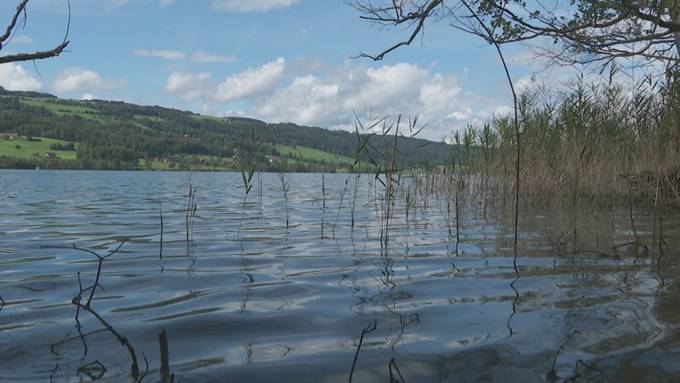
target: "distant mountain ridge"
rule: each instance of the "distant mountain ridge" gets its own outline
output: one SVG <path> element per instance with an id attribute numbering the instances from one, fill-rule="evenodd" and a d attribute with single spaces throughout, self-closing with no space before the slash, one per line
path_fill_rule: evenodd
<path id="1" fill-rule="evenodd" d="M 158 106 L 145 106 L 117 101 L 60 99 L 52 94 L 36 92 L 9 91 L 0 87 L 0 132 L 15 132 L 26 137 L 43 137 L 77 143 L 77 160 L 61 163 L 62 167 L 106 169 L 127 169 L 153 166 L 155 162 L 176 163 L 175 168 L 196 168 L 200 170 L 234 169 L 240 152 L 256 152 L 264 170 L 278 169 L 300 171 L 328 171 L 347 170 L 349 159 L 356 159 L 359 140 L 356 134 L 351 132 L 298 125 L 293 123 L 268 123 L 256 119 L 241 117 L 214 117 Z M 429 167 L 445 164 L 450 159 L 454 147 L 445 143 L 428 141 L 423 139 L 399 137 L 397 141 L 399 164 L 409 167 Z M 380 162 L 395 140 L 393 136 L 369 135 L 370 150 L 361 157 L 361 164 L 369 166 L 371 161 Z M 0 162 L 0 166 L 9 167 L 6 159 Z M 11 157 L 11 152 L 0 153 L 3 157 Z M 307 149 L 319 151 L 313 155 Z"/>

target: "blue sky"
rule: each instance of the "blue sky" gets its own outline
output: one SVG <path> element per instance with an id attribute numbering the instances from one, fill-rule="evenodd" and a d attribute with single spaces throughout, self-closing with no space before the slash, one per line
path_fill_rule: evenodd
<path id="1" fill-rule="evenodd" d="M 413 46 L 400 49 L 379 62 L 350 58 L 361 52 L 375 53 L 408 35 L 408 30 L 379 27 L 360 20 L 356 11 L 340 0 L 72 0 L 72 22 L 69 51 L 58 58 L 37 62 L 37 71 L 31 63 L 0 65 L 0 85 L 10 89 L 39 90 L 74 99 L 95 98 L 120 100 L 149 105 L 160 105 L 214 115 L 244 115 L 272 122 L 286 121 L 335 129 L 350 128 L 355 110 L 360 115 L 417 115 L 429 125 L 422 133 L 427 138 L 438 140 L 471 122 L 479 122 L 507 109 L 511 103 L 510 95 L 495 51 L 478 39 L 455 30 L 443 22 L 427 24 L 424 36 Z M 27 25 L 15 35 L 12 43 L 3 48 L 3 52 L 22 52 L 48 48 L 57 44 L 63 36 L 66 20 L 66 0 L 30 0 Z M 508 47 L 514 78 L 524 82 L 537 69 L 522 59 L 529 51 L 526 46 Z M 0 3 L 1 18 L 8 20 L 17 2 L 8 0 Z"/>

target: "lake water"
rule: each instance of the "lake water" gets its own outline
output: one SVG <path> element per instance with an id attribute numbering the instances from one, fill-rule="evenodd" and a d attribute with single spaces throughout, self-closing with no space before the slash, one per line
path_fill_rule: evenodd
<path id="1" fill-rule="evenodd" d="M 522 210 L 517 274 L 513 267 L 512 220 L 498 208 L 472 204 L 461 210 L 459 244 L 451 230 L 451 206 L 442 198 L 418 199 L 407 220 L 403 203 L 397 203 L 387 252 L 380 247 L 380 220 L 367 175 L 359 177 L 352 227 L 353 175 L 324 175 L 325 207 L 320 174 L 290 174 L 287 209 L 277 174 L 259 176 L 244 206 L 240 173 L 213 173 L 0 171 L 0 296 L 6 301 L 0 312 L 0 381 L 132 381 L 131 366 L 135 358 L 145 382 L 162 381 L 159 332 L 167 333 L 169 370 L 176 382 L 227 381 L 236 382 L 347 382 L 363 330 L 367 328 L 355 365 L 352 382 L 407 382 L 676 381 L 680 380 L 680 315 L 678 275 L 679 214 L 667 209 L 660 224 L 651 211 L 632 210 L 636 229 L 632 230 L 628 205 L 598 209 Z M 92 284 L 97 272 L 97 257 L 72 245 L 105 255 L 126 240 L 125 244 L 102 264 L 100 283 L 89 310 L 80 310 L 78 327 L 73 299 L 79 292 L 78 272 L 84 288 Z M 187 234 L 187 195 L 190 182 L 195 188 L 195 212 Z M 162 250 L 159 211 L 164 220 Z"/>

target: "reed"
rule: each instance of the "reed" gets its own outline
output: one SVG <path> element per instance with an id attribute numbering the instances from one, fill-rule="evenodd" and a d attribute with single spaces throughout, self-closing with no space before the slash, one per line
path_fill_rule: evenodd
<path id="1" fill-rule="evenodd" d="M 285 222 L 286 220 L 286 229 L 289 229 L 289 210 L 288 203 L 289 199 L 288 197 L 290 189 L 290 184 L 286 178 L 286 173 L 279 171 L 277 175 L 279 179 L 284 199 L 284 205 L 286 217 Z"/>
<path id="2" fill-rule="evenodd" d="M 244 194 L 243 203 L 245 205 L 247 198 L 253 187 L 253 178 L 258 168 L 258 156 L 260 145 L 253 128 L 247 142 L 242 143 L 244 150 L 239 151 L 237 162 L 242 178 Z"/>
<path id="3" fill-rule="evenodd" d="M 193 226 L 194 220 L 196 216 L 197 210 L 196 195 L 197 187 L 194 186 L 192 182 L 189 183 L 187 198 L 187 206 L 185 210 L 185 238 L 187 246 L 192 242 Z M 163 229 L 162 210 L 161 212 L 161 231 Z M 161 239 L 162 237 L 162 231 L 161 232 Z M 162 246 L 161 249 L 162 252 Z"/>
<path id="4" fill-rule="evenodd" d="M 326 208 L 326 193 L 325 178 L 325 174 L 321 173 L 321 192 L 322 196 L 321 213 L 321 222 L 320 226 L 321 234 L 321 238 L 323 241 L 324 237 L 325 220 Z"/>
<path id="5" fill-rule="evenodd" d="M 531 90 L 519 96 L 518 107 L 522 144 L 519 195 L 523 206 L 576 207 L 583 203 L 634 205 L 642 203 L 656 206 L 680 201 L 680 132 L 677 128 L 680 122 L 680 89 L 675 72 L 668 73 L 664 81 L 649 78 L 629 86 L 616 81 L 618 68 L 612 67 L 608 76 L 594 79 L 581 74 L 560 90 L 541 88 Z M 451 141 L 455 146 L 452 164 L 439 177 L 448 175 L 448 182 L 439 182 L 438 191 L 469 196 L 472 191 L 484 206 L 498 203 L 510 207 L 516 186 L 515 172 L 517 161 L 512 116 L 500 116 L 481 126 L 472 125 L 452 136 Z M 451 188 L 451 183 L 457 184 L 459 188 Z"/>

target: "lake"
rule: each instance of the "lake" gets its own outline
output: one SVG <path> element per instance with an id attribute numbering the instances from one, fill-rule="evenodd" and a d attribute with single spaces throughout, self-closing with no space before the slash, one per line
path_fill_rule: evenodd
<path id="1" fill-rule="evenodd" d="M 473 202 L 460 207 L 458 242 L 452 228 L 451 200 L 437 195 L 416 199 L 408 210 L 401 199 L 395 205 L 387 250 L 380 243 L 379 185 L 369 175 L 287 174 L 290 189 L 286 203 L 277 174 L 255 175 L 255 185 L 245 201 L 240 173 L 0 171 L 0 295 L 4 301 L 0 315 L 0 381 L 167 381 L 170 373 L 176 382 L 226 381 L 243 382 L 347 382 L 352 371 L 352 382 L 593 381 L 680 381 L 680 324 L 678 248 L 680 236 L 680 213 L 667 209 L 660 221 L 650 209 L 629 209 L 629 205 L 572 209 L 539 209 L 521 206 L 518 273 L 514 269 L 512 209 Z M 83 290 L 79 303 L 85 305 L 97 274 L 98 258 L 91 251 L 103 256 L 120 246 L 119 250 L 102 262 L 100 280 L 89 307 L 78 311 L 73 299 Z M 158 338 L 164 330 L 167 347 Z M 195 189 L 188 201 L 189 184 Z"/>

